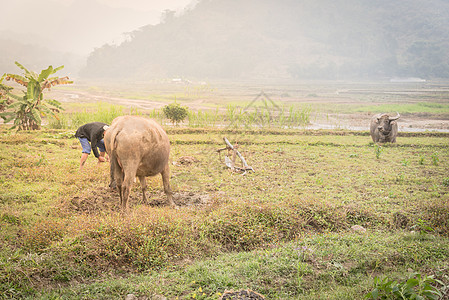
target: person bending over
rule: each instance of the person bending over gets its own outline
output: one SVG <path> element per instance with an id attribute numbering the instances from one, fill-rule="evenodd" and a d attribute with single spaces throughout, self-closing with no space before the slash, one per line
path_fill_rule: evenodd
<path id="1" fill-rule="evenodd" d="M 105 130 L 107 130 L 109 126 L 107 124 L 99 122 L 91 122 L 93 123 L 88 123 L 79 127 L 74 135 L 79 139 L 82 147 L 82 154 L 80 164 L 80 170 L 82 170 L 85 163 L 88 157 L 92 150 L 99 163 L 107 161 L 105 157 L 106 152 L 103 138 Z"/>

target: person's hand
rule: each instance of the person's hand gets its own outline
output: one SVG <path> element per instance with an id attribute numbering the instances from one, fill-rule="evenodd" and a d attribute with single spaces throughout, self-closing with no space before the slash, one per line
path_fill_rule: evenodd
<path id="1" fill-rule="evenodd" d="M 100 156 L 98 158 L 99 162 L 105 162 L 106 161 L 104 157 Z"/>

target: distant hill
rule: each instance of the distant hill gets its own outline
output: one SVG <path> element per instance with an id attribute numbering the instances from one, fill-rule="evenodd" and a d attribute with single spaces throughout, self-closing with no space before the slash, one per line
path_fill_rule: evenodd
<path id="1" fill-rule="evenodd" d="M 118 1 L 96 0 L 79 0 L 63 1 L 47 0 L 43 1 L 29 0 L 15 0 L 11 1 L 1 1 L 0 9 L 3 13 L 0 19 L 0 38 L 9 38 L 16 41 L 36 44 L 54 50 L 73 53 L 87 56 L 96 47 L 100 47 L 105 43 L 120 42 L 126 37 L 126 33 L 148 24 L 157 24 L 160 20 L 161 11 L 118 7 L 114 7 L 113 3 Z M 15 35 L 5 34 L 7 30 Z M 137 3 L 140 1 L 128 1 Z M 23 37 L 25 33 L 29 36 Z"/>
<path id="2" fill-rule="evenodd" d="M 291 78 L 314 79 L 379 78 L 387 78 L 399 76 L 429 78 L 449 76 L 449 0 L 404 0 L 400 1 L 380 0 L 201 0 L 194 8 L 178 17 L 167 14 L 164 22 L 158 25 L 146 26 L 133 32 L 130 39 L 118 46 L 104 45 L 91 53 L 81 74 L 86 77 L 145 78 L 178 77 L 199 78 Z"/>
<path id="3" fill-rule="evenodd" d="M 126 33 L 147 24 L 159 22 L 161 12 L 156 10 L 132 9 L 105 4 L 106 1 L 91 0 L 57 1 L 15 0 L 11 1 L 1 1 L 0 9 L 3 13 L 0 19 L 0 76 L 7 72 L 22 73 L 15 65 L 13 61 L 19 61 L 32 70 L 38 71 L 51 65 L 65 65 L 65 69 L 60 71 L 62 75 L 69 73 L 75 76 L 84 65 L 88 55 L 96 47 L 102 46 L 105 42 L 118 43 L 126 38 Z"/>

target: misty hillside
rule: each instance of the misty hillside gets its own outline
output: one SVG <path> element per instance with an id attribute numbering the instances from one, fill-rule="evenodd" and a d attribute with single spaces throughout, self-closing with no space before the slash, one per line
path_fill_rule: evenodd
<path id="1" fill-rule="evenodd" d="M 426 78 L 449 77 L 449 36 L 446 31 L 449 26 L 449 0 L 407 0 L 401 1 L 377 0 L 201 0 L 195 8 L 178 17 L 166 15 L 165 21 L 157 25 L 144 27 L 132 33 L 132 38 L 119 46 L 105 45 L 91 53 L 82 75 L 88 77 L 145 78 L 171 77 L 175 76 L 195 78 L 302 78 L 306 79 L 385 78 L 397 76 L 410 76 Z"/>
<path id="2" fill-rule="evenodd" d="M 160 12 L 111 7 L 97 0 L 55 1 L 15 0 L 1 2 L 0 9 L 3 13 L 0 19 L 0 76 L 6 72 L 20 73 L 19 69 L 15 66 L 14 61 L 18 61 L 33 70 L 38 71 L 51 65 L 56 66 L 65 65 L 65 69 L 60 71 L 60 75 L 69 75 L 74 76 L 78 74 L 80 68 L 84 67 L 86 58 L 91 51 L 107 42 L 113 42 L 118 43 L 126 38 L 126 32 L 134 30 L 146 24 L 156 24 L 160 19 Z"/>
<path id="3" fill-rule="evenodd" d="M 156 24 L 160 19 L 160 11 L 142 11 L 135 9 L 111 7 L 97 0 L 55 1 L 15 0 L 2 2 L 0 9 L 5 12 L 0 19 L 0 37 L 27 44 L 34 44 L 46 47 L 54 51 L 70 52 L 79 55 L 87 55 L 95 48 L 114 41 L 118 42 L 124 39 L 122 34 L 136 29 L 147 24 Z"/>

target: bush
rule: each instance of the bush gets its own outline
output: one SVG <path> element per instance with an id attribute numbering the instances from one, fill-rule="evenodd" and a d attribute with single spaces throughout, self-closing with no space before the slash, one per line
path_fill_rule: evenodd
<path id="1" fill-rule="evenodd" d="M 166 117 L 171 120 L 172 123 L 176 125 L 187 117 L 188 113 L 188 108 L 184 107 L 179 104 L 177 102 L 164 106 L 163 111 Z"/>

